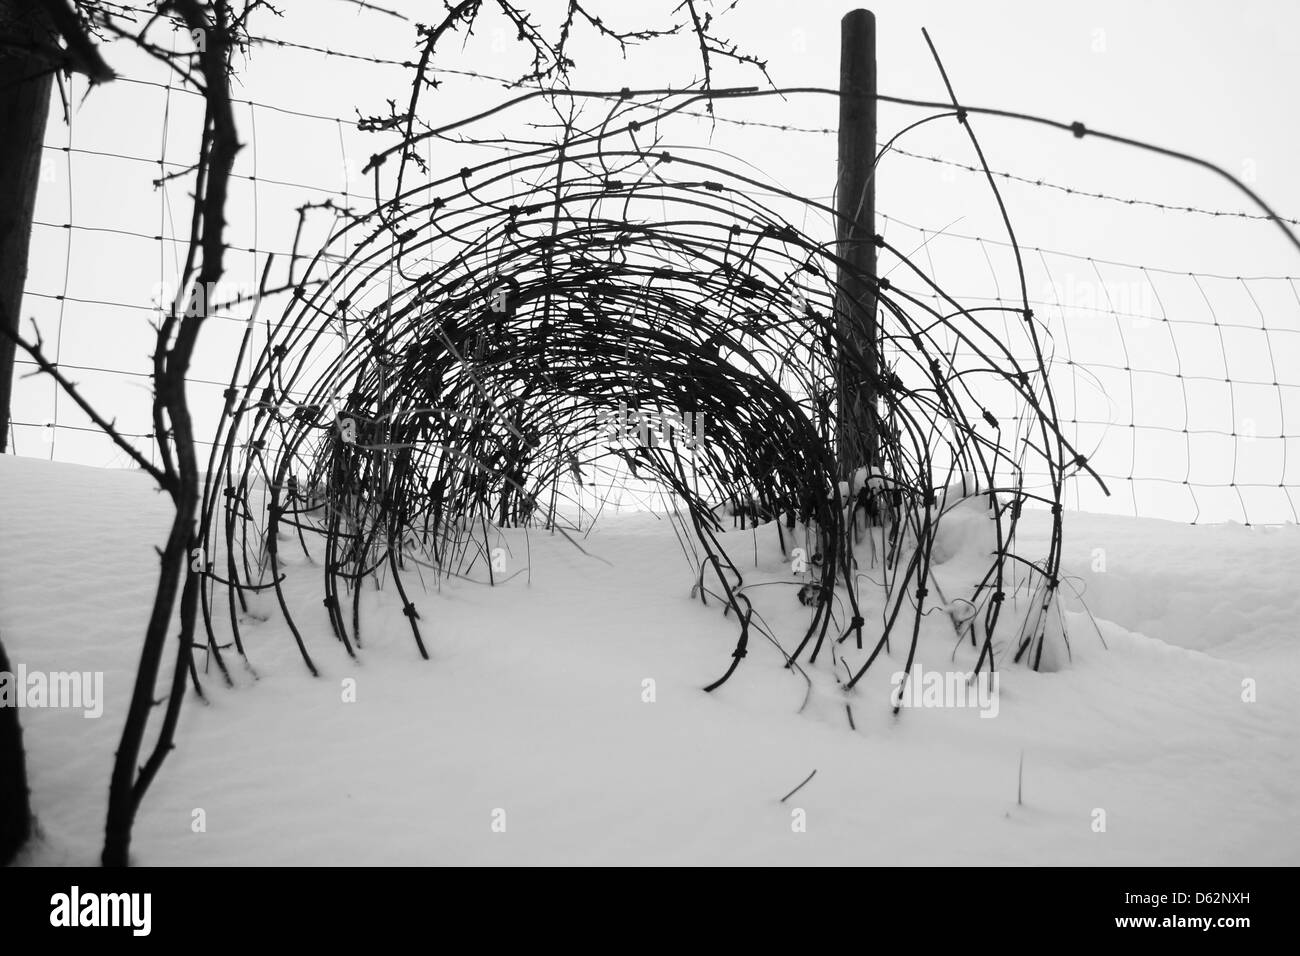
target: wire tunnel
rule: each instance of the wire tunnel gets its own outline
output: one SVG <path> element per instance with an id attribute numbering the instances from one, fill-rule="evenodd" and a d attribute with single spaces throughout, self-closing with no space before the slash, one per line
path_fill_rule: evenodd
<path id="1" fill-rule="evenodd" d="M 847 681 L 850 689 L 898 632 L 914 653 L 940 524 L 962 501 L 980 501 L 994 523 L 997 543 L 953 623 L 980 648 L 976 669 L 993 666 L 993 641 L 1014 566 L 1034 577 L 1030 615 L 1016 622 L 1015 657 L 1039 665 L 1059 578 L 1062 486 L 1086 465 L 1058 429 L 1048 378 L 1051 338 L 1030 311 L 963 306 L 880 236 L 875 244 L 932 297 L 918 297 L 876 277 L 852 274 L 830 231 L 801 224 L 834 222 L 834 209 L 718 163 L 713 153 L 662 143 L 661 122 L 699 97 L 688 93 L 640 102 L 623 92 L 594 123 L 564 122 L 552 142 L 511 142 L 505 154 L 379 200 L 380 156 L 373 160 L 377 203 L 368 213 L 350 212 L 304 274 L 283 314 L 266 322 L 266 347 L 251 352 L 255 319 L 250 319 L 211 454 L 199 533 L 209 570 L 201 608 L 216 661 L 229 640 L 244 654 L 239 615 L 251 590 L 273 590 L 308 666 L 315 670 L 301 615 L 285 598 L 279 550 L 287 540 L 320 567 L 324 605 L 334 634 L 354 655 L 364 632 L 358 592 L 366 579 L 393 581 L 420 654 L 427 656 L 436 600 L 414 601 L 402 576 L 413 564 L 456 576 L 480 560 L 492 584 L 488 525 L 544 527 L 561 533 L 595 517 L 580 495 L 616 471 L 659 490 L 692 548 L 697 596 L 718 595 L 742 629 L 727 678 L 760 625 L 724 533 L 729 526 L 774 522 L 784 551 L 804 535 L 817 559 L 800 596 L 812 615 L 786 662 L 789 667 L 851 637 L 865 655 Z M 852 470 L 838 464 L 838 380 L 865 383 L 877 397 Z M 835 308 L 845 287 L 873 289 L 880 310 L 874 355 L 864 355 Z M 1015 554 L 1015 527 L 1025 503 L 1051 508 L 1055 530 L 1047 557 L 1032 561 Z M 885 568 L 884 604 L 864 598 L 859 567 L 866 560 Z M 1050 476 L 1045 487 L 1026 485 L 1027 473 Z"/>

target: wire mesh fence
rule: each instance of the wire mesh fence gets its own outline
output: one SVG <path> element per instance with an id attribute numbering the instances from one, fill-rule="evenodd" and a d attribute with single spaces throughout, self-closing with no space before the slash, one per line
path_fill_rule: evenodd
<path id="1" fill-rule="evenodd" d="M 1030 305 L 1050 333 L 1050 371 L 1066 431 L 1105 477 L 1110 493 L 1072 478 L 1067 485 L 1067 506 L 1189 521 L 1295 522 L 1297 388 L 1293 361 L 1300 327 L 1300 294 L 1291 275 L 1229 275 L 1181 271 L 1165 261 L 1143 265 L 1070 250 L 1038 248 L 1027 238 L 1024 258 Z M 76 111 L 50 125 L 24 315 L 37 321 L 58 365 L 113 408 L 123 433 L 149 447 L 149 324 L 171 300 L 184 242 L 185 155 L 173 145 L 178 127 L 197 121 L 202 95 L 144 63 L 95 96 L 114 96 L 114 113 L 132 120 L 92 124 Z M 329 114 L 249 97 L 234 102 L 245 142 L 231 188 L 232 266 L 221 287 L 199 292 L 210 317 L 201 359 L 189 377 L 201 439 L 210 441 L 221 414 L 226 365 L 236 349 L 268 256 L 276 256 L 282 274 L 272 276 L 268 312 L 296 286 L 296 273 L 345 221 L 344 211 L 372 203 L 379 171 L 364 171 L 373 146 L 360 115 Z M 974 308 L 1012 308 L 1015 297 L 1005 285 L 1013 251 L 1006 238 L 913 221 L 901 196 L 883 194 L 878 229 L 935 275 L 962 277 L 952 296 Z M 49 381 L 36 378 L 16 382 L 10 438 L 15 453 L 105 465 L 122 465 L 126 458 Z M 759 119 L 742 105 L 716 100 L 711 115 L 697 104 L 674 113 L 670 135 L 700 149 L 719 128 L 802 142 L 830 142 L 833 129 Z M 396 86 L 417 65 L 412 61 L 266 35 L 256 56 L 276 67 L 300 71 L 303 58 Z M 1019 172 L 993 171 L 1002 181 L 1107 206 L 1158 210 L 1176 229 L 1181 219 L 1253 221 L 1268 229 L 1262 213 L 1115 195 Z M 963 156 L 933 155 L 892 144 L 881 162 L 934 167 L 978 190 L 978 169 Z M 518 94 L 518 84 L 488 72 L 440 69 L 442 82 Z M 886 256 L 880 272 L 923 302 L 937 298 Z M 425 153 L 431 169 L 447 169 L 468 146 L 441 139 Z M 1017 415 L 1014 407 L 990 407 L 999 420 Z M 998 320 L 1009 330 L 1015 322 L 1004 313 Z"/>

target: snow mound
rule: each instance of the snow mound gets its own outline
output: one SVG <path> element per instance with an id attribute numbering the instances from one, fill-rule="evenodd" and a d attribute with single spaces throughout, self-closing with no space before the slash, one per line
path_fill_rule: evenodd
<path id="1" fill-rule="evenodd" d="M 1296 577 L 1300 562 L 1298 530 L 1195 527 L 1068 513 L 1065 569 L 1097 623 L 1066 587 L 1059 616 L 1070 639 L 1072 666 L 1053 673 L 1001 667 L 996 720 L 968 708 L 891 708 L 890 674 L 903 670 L 906 648 L 896 644 L 849 695 L 828 650 L 803 677 L 759 634 L 731 680 L 712 695 L 700 690 L 722 673 L 736 639 L 735 621 L 691 598 L 692 576 L 668 521 L 653 515 L 618 516 L 585 538 L 586 557 L 557 535 L 503 531 L 512 561 L 528 561 L 528 571 L 495 588 L 470 581 L 431 583 L 424 603 L 432 661 L 419 661 L 397 601 L 386 591 L 362 594 L 369 627 L 357 662 L 331 637 L 309 562 L 292 567 L 287 597 L 300 612 L 322 677 L 308 676 L 269 596 L 257 597 L 246 635 L 253 671 L 235 666 L 236 688 L 225 690 L 209 673 L 210 704 L 187 700 L 174 750 L 145 801 L 136 829 L 135 858 L 144 864 L 1037 864 L 1300 864 L 1300 779 Z M 29 669 L 103 671 L 106 708 L 98 721 L 71 710 L 29 709 L 21 713 L 42 837 L 27 862 L 92 864 L 98 857 L 109 774 L 148 611 L 168 506 L 144 476 L 0 456 L 0 487 L 11 506 L 0 520 L 0 631 L 12 658 Z M 945 517 L 935 575 L 955 614 L 963 564 L 989 545 L 978 498 Z M 916 663 L 927 671 L 969 670 L 974 653 L 942 611 L 924 616 Z M 748 580 L 793 579 L 771 524 L 726 535 Z M 787 584 L 751 589 L 773 634 L 787 636 L 811 615 Z M 1027 510 L 1018 528 L 1023 547 L 1046 549 L 1048 518 Z M 1024 753 L 1024 806 L 1016 805 L 1018 763 Z M 779 800 L 815 768 L 818 774 L 786 803 Z M 1106 831 L 1094 830 L 1095 809 L 1106 810 Z M 833 652 L 858 659 L 852 638 Z M 195 809 L 203 809 L 206 829 L 194 832 Z"/>

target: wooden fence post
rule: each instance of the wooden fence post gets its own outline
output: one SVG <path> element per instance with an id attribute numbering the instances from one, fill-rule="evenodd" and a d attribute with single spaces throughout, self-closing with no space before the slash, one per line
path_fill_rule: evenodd
<path id="1" fill-rule="evenodd" d="M 867 358 L 866 366 L 849 373 L 842 356 L 838 368 L 839 429 L 837 439 L 837 458 L 842 480 L 849 480 L 857 467 L 875 467 L 878 441 L 873 421 L 876 398 L 876 279 L 875 214 L 876 103 L 875 18 L 869 10 L 859 9 L 846 13 L 841 22 L 840 101 L 838 139 L 837 216 L 837 252 L 848 265 L 839 269 L 835 309 L 839 331 Z"/>

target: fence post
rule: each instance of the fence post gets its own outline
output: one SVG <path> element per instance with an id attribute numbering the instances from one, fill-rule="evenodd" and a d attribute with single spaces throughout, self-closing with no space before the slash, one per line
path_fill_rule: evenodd
<path id="1" fill-rule="evenodd" d="M 874 162 L 876 155 L 876 31 L 874 14 L 864 8 L 848 12 L 841 20 L 841 44 L 837 194 L 837 254 L 848 265 L 838 270 L 835 308 L 837 328 L 867 358 L 866 367 L 849 374 L 842 354 L 837 372 L 839 421 L 837 441 L 837 458 L 842 480 L 848 480 L 858 467 L 875 465 L 877 438 L 872 420 L 876 399 L 876 275 Z"/>

